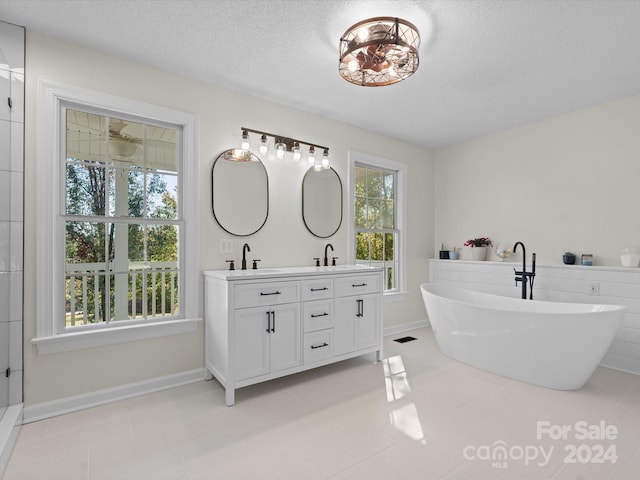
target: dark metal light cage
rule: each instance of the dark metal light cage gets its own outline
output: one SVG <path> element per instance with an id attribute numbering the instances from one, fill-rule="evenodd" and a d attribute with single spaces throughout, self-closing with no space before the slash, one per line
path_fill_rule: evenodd
<path id="1" fill-rule="evenodd" d="M 413 74 L 419 66 L 419 52 L 420 38 L 418 30 L 414 25 L 402 19 L 394 17 L 376 17 L 355 24 L 346 31 L 341 38 L 339 46 L 340 56 L 339 72 L 344 79 L 354 84 L 364 86 L 384 86 L 399 82 Z"/>

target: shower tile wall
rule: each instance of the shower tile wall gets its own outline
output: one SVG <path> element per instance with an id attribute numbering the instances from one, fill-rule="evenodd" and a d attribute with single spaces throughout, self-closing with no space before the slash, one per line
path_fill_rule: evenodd
<path id="1" fill-rule="evenodd" d="M 23 287 L 23 172 L 24 130 L 24 49 L 25 33 L 24 28 L 0 22 L 0 408 L 22 402 L 22 369 L 23 311 L 22 307 Z M 9 368 L 11 374 L 6 376 Z"/>

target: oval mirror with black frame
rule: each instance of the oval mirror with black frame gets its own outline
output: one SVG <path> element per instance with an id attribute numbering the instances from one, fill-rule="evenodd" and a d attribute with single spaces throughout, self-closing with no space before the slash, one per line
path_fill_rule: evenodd
<path id="1" fill-rule="evenodd" d="M 254 234 L 260 230 L 266 223 L 269 211 L 269 185 L 267 171 L 258 157 L 250 152 L 246 152 L 239 149 L 229 149 L 220 154 L 214 162 L 212 168 L 212 209 L 214 217 L 220 227 L 230 234 L 237 236 L 246 236 Z"/>
<path id="2" fill-rule="evenodd" d="M 306 173 L 303 179 L 302 192 L 302 214 L 304 223 L 309 232 L 320 238 L 329 238 L 337 232 L 342 222 L 343 214 L 343 206 L 342 183 L 336 171 L 332 168 L 317 170 L 312 166 Z"/>

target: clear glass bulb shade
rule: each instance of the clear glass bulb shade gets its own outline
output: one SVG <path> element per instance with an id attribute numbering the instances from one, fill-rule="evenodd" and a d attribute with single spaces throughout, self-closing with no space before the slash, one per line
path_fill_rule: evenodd
<path id="1" fill-rule="evenodd" d="M 295 145 L 292 150 L 293 157 L 293 161 L 295 162 L 299 162 L 301 159 L 301 153 L 300 148 L 298 144 L 295 144 Z"/>
<path id="2" fill-rule="evenodd" d="M 285 155 L 286 150 L 286 146 L 284 143 L 280 142 L 275 145 L 276 151 L 276 157 L 279 159 L 283 159 Z"/>
<path id="3" fill-rule="evenodd" d="M 247 153 L 250 149 L 250 144 L 248 132 L 244 131 L 242 136 L 241 149 Z"/>
<path id="4" fill-rule="evenodd" d="M 261 143 L 259 149 L 260 154 L 264 156 L 265 155 L 268 153 L 268 146 L 267 139 L 265 135 L 262 135 L 261 139 Z"/>

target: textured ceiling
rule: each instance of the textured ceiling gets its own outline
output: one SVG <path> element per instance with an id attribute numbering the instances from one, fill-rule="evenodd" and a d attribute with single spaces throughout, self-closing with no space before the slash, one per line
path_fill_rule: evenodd
<path id="1" fill-rule="evenodd" d="M 640 94 L 640 0 L 435 1 L 333 0 L 0 0 L 0 19 L 39 32 L 142 62 L 199 80 L 237 90 L 431 148 L 435 148 L 619 98 Z M 405 81 L 387 87 L 367 88 L 346 83 L 338 74 L 338 39 L 350 25 L 371 16 L 399 16 L 415 24 L 422 34 L 421 63 L 417 73 Z"/>

